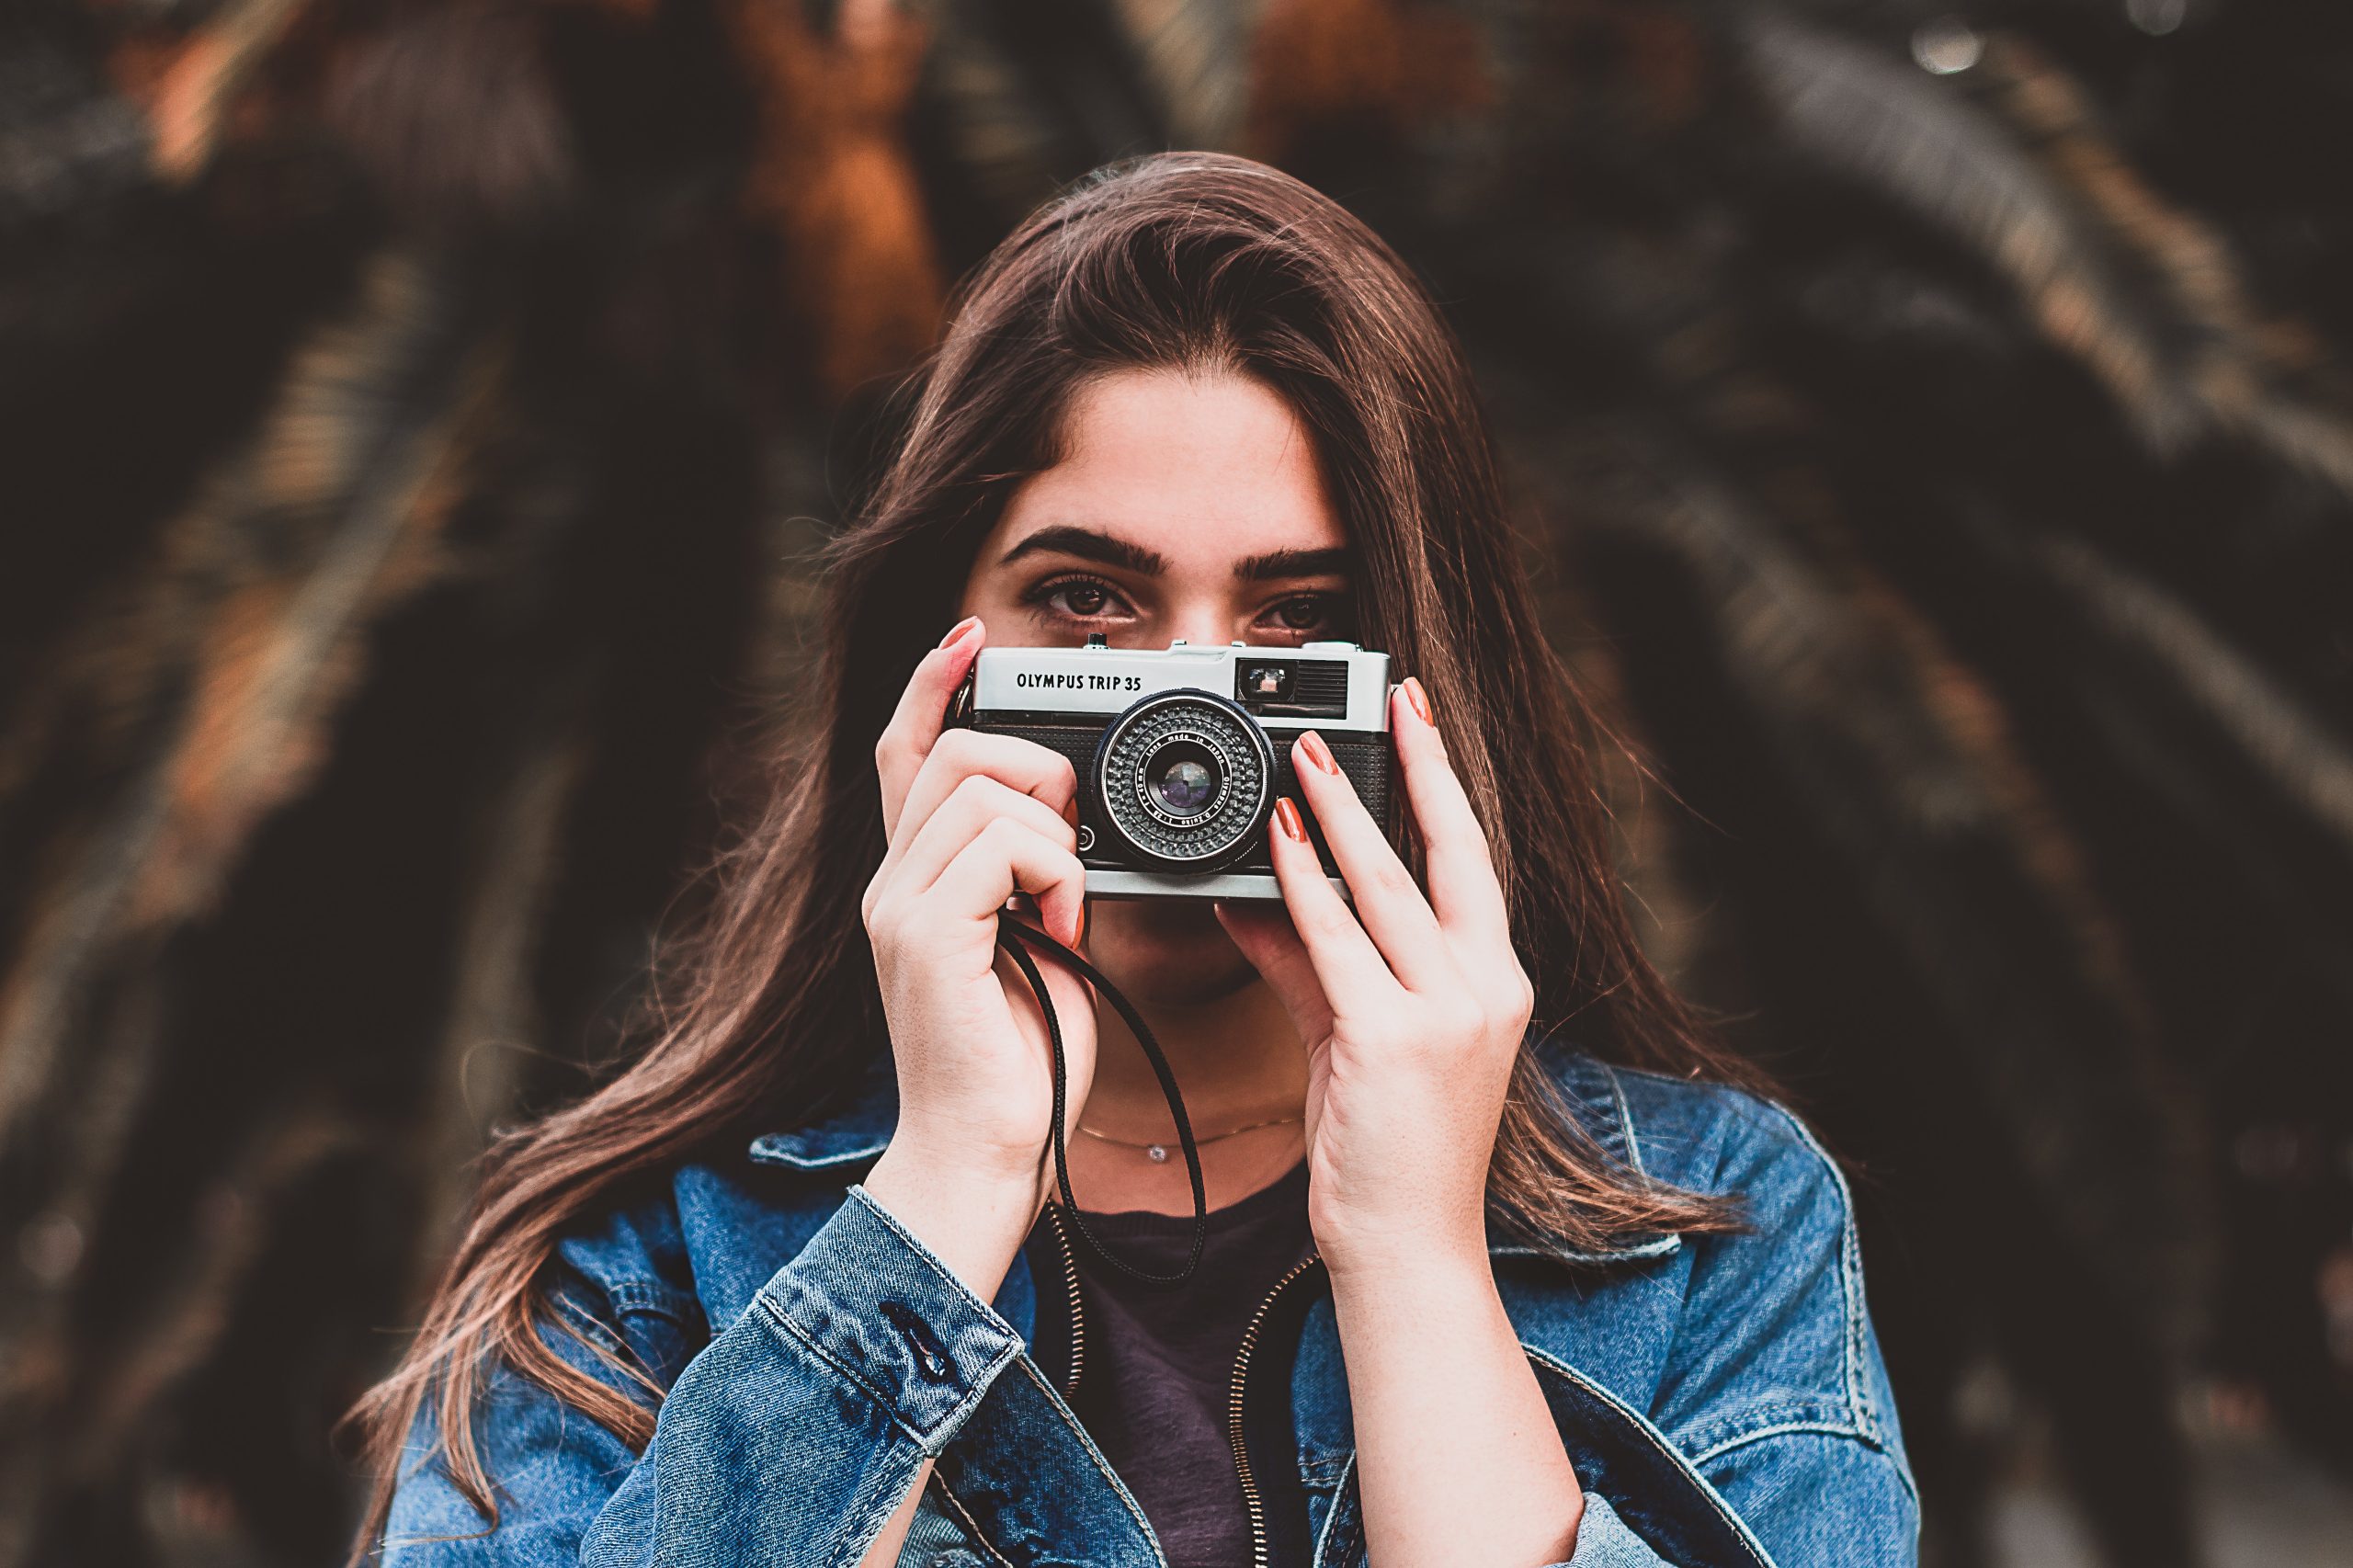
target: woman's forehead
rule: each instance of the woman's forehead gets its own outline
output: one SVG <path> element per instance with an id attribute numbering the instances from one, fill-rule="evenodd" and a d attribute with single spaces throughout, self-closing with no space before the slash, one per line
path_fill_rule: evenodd
<path id="1" fill-rule="evenodd" d="M 982 554 L 983 567 L 1042 529 L 1081 528 L 1131 542 L 1163 556 L 1169 571 L 1281 551 L 1323 551 L 1346 546 L 1346 530 L 1329 498 L 1312 437 L 1285 401 L 1260 382 L 1233 373 L 1138 369 L 1098 377 L 1077 391 L 1063 422 L 1061 462 L 1029 478 L 1010 500 Z"/>

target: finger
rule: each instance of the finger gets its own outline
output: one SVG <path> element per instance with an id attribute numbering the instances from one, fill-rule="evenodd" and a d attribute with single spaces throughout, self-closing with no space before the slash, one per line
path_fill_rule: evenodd
<path id="1" fill-rule="evenodd" d="M 1449 949 L 1427 900 L 1376 821 L 1370 815 L 1319 735 L 1309 730 L 1293 742 L 1292 761 L 1302 791 L 1355 902 L 1356 916 L 1398 979 L 1410 990 L 1423 991 L 1457 979 Z"/>
<path id="2" fill-rule="evenodd" d="M 1081 938 L 1085 870 L 1074 851 L 1007 816 L 991 822 L 949 861 L 926 893 L 951 918 L 992 918 L 1016 892 L 1028 892 L 1036 900 L 1044 931 L 1067 946 L 1075 947 Z"/>
<path id="3" fill-rule="evenodd" d="M 920 767 L 939 738 L 948 704 L 985 641 L 985 629 L 978 617 L 969 617 L 950 630 L 940 644 L 919 661 L 891 719 L 876 743 L 876 759 L 886 834 L 894 833 L 908 788 Z"/>
<path id="4" fill-rule="evenodd" d="M 1066 1049 L 1081 1039 L 1093 1040 L 1092 1028 L 1072 1028 L 1073 1020 L 1092 1017 L 1097 1002 L 1092 986 L 1051 953 L 1031 951 L 1030 955 L 1044 979 L 1059 1016 Z M 994 967 L 1009 1006 L 1026 1022 L 1031 1038 L 1039 1041 L 1042 1057 L 1046 1026 L 1037 995 L 1026 974 L 1005 947 L 998 947 Z M 1074 1140 L 1092 1079 L 1092 1052 L 1074 1051 L 1070 1056 L 1065 1136 Z"/>
<path id="5" fill-rule="evenodd" d="M 1074 767 L 1065 757 L 1036 743 L 1017 737 L 959 729 L 939 735 L 916 770 L 904 793 L 892 842 L 894 846 L 918 830 L 934 812 L 971 777 L 986 776 L 1074 821 L 1076 781 Z"/>
<path id="6" fill-rule="evenodd" d="M 884 863 L 885 873 L 877 877 L 877 883 L 897 881 L 916 891 L 930 886 L 958 853 L 995 820 L 1017 821 L 1039 835 L 1074 851 L 1076 831 L 1055 808 L 990 776 L 974 773 L 964 778 L 944 803 L 917 824 L 912 808 L 903 814 L 903 831 Z"/>
<path id="7" fill-rule="evenodd" d="M 1066 1051 L 1067 1090 L 1063 1132 L 1066 1142 L 1076 1142 L 1095 1078 L 1096 1031 L 1090 1025 L 1097 1004 L 1092 986 L 1050 953 L 1031 954 L 1051 998 Z M 1002 945 L 995 951 L 994 968 L 1008 1006 L 1035 1047 L 1040 1062 L 1050 1062 L 1047 1022 L 1039 999 L 1024 971 Z M 1040 1172 L 1051 1181 L 1051 1154 L 1050 1143 L 1040 1150 Z"/>
<path id="8" fill-rule="evenodd" d="M 1347 1015 L 1400 996 L 1400 983 L 1347 903 L 1331 884 L 1312 845 L 1307 840 L 1296 803 L 1286 798 L 1279 801 L 1268 830 L 1271 859 L 1291 923 L 1307 952 L 1316 978 L 1336 1014 Z"/>
<path id="9" fill-rule="evenodd" d="M 1287 913 L 1279 906 L 1219 903 L 1212 907 L 1217 917 L 1242 953 L 1278 996 L 1302 1040 L 1311 1042 L 1324 1039 L 1332 1032 L 1333 1014 L 1306 948 Z"/>
<path id="10" fill-rule="evenodd" d="M 1509 915 L 1486 835 L 1446 753 L 1442 736 L 1434 723 L 1426 692 L 1417 680 L 1411 677 L 1392 696 L 1392 733 L 1415 820 L 1423 842 L 1430 903 L 1439 922 L 1454 939 L 1483 944 L 1509 941 Z"/>

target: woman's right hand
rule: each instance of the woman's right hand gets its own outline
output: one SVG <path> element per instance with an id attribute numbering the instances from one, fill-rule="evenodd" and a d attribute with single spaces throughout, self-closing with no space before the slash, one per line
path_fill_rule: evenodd
<path id="1" fill-rule="evenodd" d="M 946 707 L 986 638 L 977 617 L 961 624 L 918 665 L 875 753 L 889 847 L 861 902 L 900 1085 L 897 1131 L 864 1187 L 938 1251 L 963 1247 L 978 1273 L 1000 1277 L 1045 1199 L 1044 1157 L 1052 1121 L 1051 1060 L 1043 1017 L 1028 983 L 996 945 L 998 914 L 1017 892 L 1032 897 L 1045 933 L 1075 948 L 1084 932 L 1084 872 L 1075 852 L 1075 777 L 1070 762 L 1047 748 L 1018 738 L 942 728 Z M 1065 1045 L 1067 1135 L 1090 1089 L 1095 1059 L 1094 1001 L 1084 984 L 1050 960 L 1041 960 Z M 948 1258 L 985 1300 L 996 1286 Z"/>

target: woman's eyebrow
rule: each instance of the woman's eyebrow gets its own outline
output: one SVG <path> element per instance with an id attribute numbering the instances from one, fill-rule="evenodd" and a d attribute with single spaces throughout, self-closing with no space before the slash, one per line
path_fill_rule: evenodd
<path id="1" fill-rule="evenodd" d="M 1334 548 L 1279 551 L 1245 559 L 1236 564 L 1233 574 L 1239 579 L 1252 581 L 1347 574 L 1352 563 L 1352 553 L 1346 546 Z"/>
<path id="2" fill-rule="evenodd" d="M 1057 525 L 1035 530 L 1010 548 L 1000 559 L 999 565 L 1008 564 L 1027 555 L 1046 552 L 1063 553 L 1148 576 L 1165 575 L 1168 562 L 1160 554 L 1133 543 L 1099 531 L 1073 525 Z"/>

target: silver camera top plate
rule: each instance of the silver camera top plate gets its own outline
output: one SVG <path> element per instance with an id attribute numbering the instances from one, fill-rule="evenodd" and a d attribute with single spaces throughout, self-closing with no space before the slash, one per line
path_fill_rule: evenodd
<path id="1" fill-rule="evenodd" d="M 1114 717 L 1153 693 L 1190 687 L 1230 697 L 1268 732 L 1387 732 L 1390 657 L 1347 642 L 1319 642 L 1292 646 L 1191 645 L 1179 642 L 1164 650 L 1018 647 L 984 648 L 974 662 L 972 708 L 983 712 Z"/>

